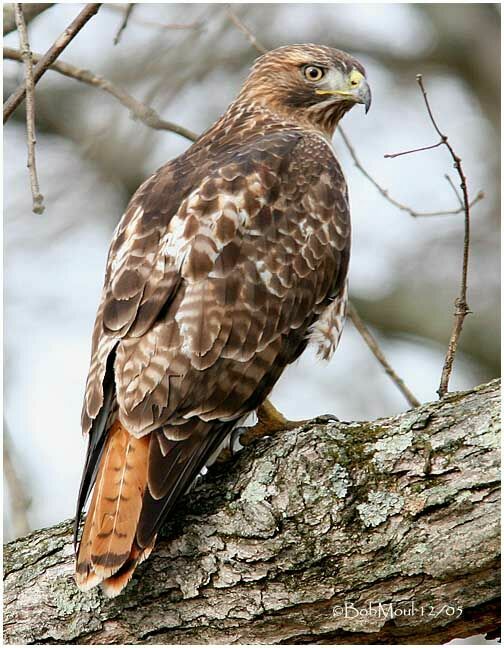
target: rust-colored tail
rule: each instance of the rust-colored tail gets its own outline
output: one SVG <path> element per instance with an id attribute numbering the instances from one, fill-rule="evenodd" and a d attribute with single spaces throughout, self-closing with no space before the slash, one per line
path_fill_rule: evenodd
<path id="1" fill-rule="evenodd" d="M 139 439 L 130 434 L 117 420 L 109 431 L 101 459 L 91 502 L 85 523 L 76 561 L 76 581 L 79 588 L 85 591 L 100 583 L 106 594 L 114 597 L 126 586 L 137 564 L 147 558 L 154 544 L 155 537 L 149 546 L 142 549 L 137 544 L 135 538 L 141 511 L 144 492 L 146 488 L 149 446 L 149 434 Z"/>

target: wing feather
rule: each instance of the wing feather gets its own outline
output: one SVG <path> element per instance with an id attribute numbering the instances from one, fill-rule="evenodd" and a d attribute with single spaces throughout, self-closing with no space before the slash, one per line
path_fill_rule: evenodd
<path id="1" fill-rule="evenodd" d="M 270 131 L 259 129 L 235 149 L 229 145 L 212 152 L 195 148 L 160 170 L 137 191 L 117 229 L 109 255 L 102 298 L 95 325 L 91 364 L 83 411 L 83 430 L 91 430 L 91 446 L 97 447 L 98 421 L 109 420 L 111 404 L 104 401 L 104 383 L 107 366 L 112 362 L 117 413 L 121 426 L 131 435 L 148 439 L 147 484 L 136 523 L 137 533 L 126 562 L 109 586 L 113 589 L 128 580 L 137 561 L 147 553 L 163 519 L 237 421 L 258 406 L 270 392 L 286 365 L 294 361 L 305 348 L 314 323 L 331 305 L 339 327 L 344 303 L 350 236 L 348 203 L 343 175 L 328 145 L 319 136 L 284 127 Z M 94 451 L 82 477 L 86 494 L 93 484 L 99 457 Z M 332 318 L 326 317 L 319 344 L 332 350 L 335 340 L 326 341 Z"/>

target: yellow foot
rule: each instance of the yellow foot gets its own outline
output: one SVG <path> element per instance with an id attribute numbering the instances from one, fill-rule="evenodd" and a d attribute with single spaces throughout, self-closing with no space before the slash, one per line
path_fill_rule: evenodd
<path id="1" fill-rule="evenodd" d="M 273 405 L 269 400 L 265 400 L 256 412 L 258 420 L 255 426 L 238 428 L 234 431 L 238 434 L 233 434 L 234 439 L 238 439 L 240 444 L 245 447 L 249 445 L 254 441 L 265 436 L 270 436 L 276 432 L 294 429 L 312 422 L 321 422 L 338 421 L 337 417 L 330 415 L 325 415 L 317 417 L 313 419 L 293 421 L 286 419 Z"/>
<path id="2" fill-rule="evenodd" d="M 295 429 L 307 424 L 316 423 L 325 423 L 339 420 L 336 416 L 329 414 L 316 417 L 311 419 L 292 421 L 285 418 L 273 405 L 269 400 L 265 400 L 261 406 L 257 409 L 256 413 L 258 421 L 254 426 L 248 427 L 238 427 L 233 430 L 229 442 L 229 446 L 222 449 L 215 463 L 226 463 L 233 457 L 237 450 L 237 441 L 243 447 L 247 447 L 256 440 L 266 436 L 270 436 L 276 432 Z"/>

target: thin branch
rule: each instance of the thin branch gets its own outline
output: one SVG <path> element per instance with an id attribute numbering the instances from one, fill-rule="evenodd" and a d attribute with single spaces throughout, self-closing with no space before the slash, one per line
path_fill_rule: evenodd
<path id="1" fill-rule="evenodd" d="M 36 140 L 35 129 L 35 104 L 33 70 L 32 56 L 29 44 L 26 24 L 23 13 L 23 5 L 19 3 L 15 3 L 15 17 L 25 72 L 26 100 L 26 119 L 28 156 L 27 167 L 29 171 L 31 192 L 32 194 L 32 209 L 34 213 L 42 214 L 44 210 L 43 199 L 40 189 L 36 166 L 35 149 Z"/>
<path id="2" fill-rule="evenodd" d="M 133 10 L 135 6 L 135 3 L 129 3 L 126 8 L 121 25 L 120 26 L 113 41 L 115 47 L 120 41 L 123 32 L 126 28 L 128 24 L 129 19 Z"/>
<path id="3" fill-rule="evenodd" d="M 467 284 L 470 238 L 470 205 L 467 184 L 467 180 L 462 168 L 462 160 L 455 152 L 448 140 L 448 137 L 441 132 L 436 122 L 431 109 L 421 75 L 417 75 L 417 81 L 420 87 L 429 116 L 434 127 L 449 151 L 460 179 L 464 206 L 464 234 L 462 268 L 459 295 L 455 301 L 454 323 L 443 368 L 439 387 L 437 391 L 440 398 L 444 396 L 448 390 L 454 359 L 465 318 L 470 311 L 467 301 Z"/>
<path id="4" fill-rule="evenodd" d="M 387 374 L 401 392 L 407 401 L 412 407 L 416 407 L 420 406 L 420 402 L 406 385 L 403 379 L 399 377 L 388 362 L 375 339 L 359 315 L 353 304 L 349 302 L 347 310 L 347 315 L 352 321 L 355 327 Z"/>
<path id="5" fill-rule="evenodd" d="M 186 138 L 191 141 L 195 141 L 198 136 L 193 132 L 172 122 L 161 119 L 157 112 L 149 106 L 139 101 L 130 95 L 124 90 L 107 79 L 88 70 L 82 69 L 62 61 L 56 61 L 48 68 L 68 77 L 100 89 L 116 98 L 119 102 L 129 110 L 133 116 L 149 127 L 156 130 L 167 130 Z M 3 52 L 4 58 L 19 61 L 23 60 L 20 51 L 12 48 L 4 47 Z M 43 58 L 40 54 L 32 53 L 33 60 L 37 62 Z"/>
<path id="6" fill-rule="evenodd" d="M 463 199 L 461 209 L 464 213 L 464 234 L 462 268 L 459 294 L 455 301 L 454 322 L 443 366 L 439 387 L 437 391 L 440 399 L 447 393 L 454 360 L 465 318 L 470 311 L 467 301 L 467 284 L 470 238 L 470 209 L 473 203 L 469 201 L 466 176 L 463 171 L 461 158 L 456 154 L 447 137 L 440 129 L 434 117 L 423 82 L 422 74 L 418 74 L 416 79 L 422 93 L 425 105 L 431 122 L 440 139 L 440 143 L 435 146 L 442 144 L 448 149 L 459 176 Z M 394 157 L 417 152 L 413 150 L 387 156 Z M 447 178 L 455 191 L 459 200 L 458 193 L 451 180 Z"/>
<path id="7" fill-rule="evenodd" d="M 128 23 L 131 22 L 134 24 L 147 26 L 165 30 L 200 30 L 204 27 L 204 23 L 201 21 L 197 21 L 190 23 L 163 23 L 134 16 L 129 19 Z M 103 7 L 114 12 L 123 12 L 127 10 L 127 5 L 106 3 Z"/>
<path id="8" fill-rule="evenodd" d="M 405 155 L 434 149 L 444 144 L 444 140 L 440 140 L 438 143 L 431 145 L 417 148 L 405 151 L 392 154 L 384 154 L 384 158 L 394 158 Z"/>
<path id="9" fill-rule="evenodd" d="M 56 40 L 46 53 L 42 56 L 33 70 L 34 84 L 36 84 L 53 62 L 58 58 L 61 53 L 93 16 L 97 13 L 101 5 L 99 2 L 92 4 L 87 4 L 77 17 L 64 31 Z M 26 94 L 26 85 L 23 83 L 14 91 L 4 104 L 3 117 L 3 123 L 7 121 L 14 111 L 24 99 Z"/>
<path id="10" fill-rule="evenodd" d="M 364 176 L 379 192 L 387 201 L 402 211 L 407 213 L 414 218 L 439 216 L 460 214 L 463 210 L 463 207 L 452 210 L 425 212 L 416 211 L 406 205 L 401 203 L 390 196 L 389 191 L 380 185 L 369 173 L 363 166 L 358 158 L 354 148 L 340 124 L 338 130 L 353 160 L 355 165 Z M 472 206 L 484 198 L 484 193 L 480 190 L 470 204 Z"/>
<path id="11" fill-rule="evenodd" d="M 191 23 L 163 23 L 145 19 L 136 19 L 132 22 L 139 24 L 163 30 L 193 30 L 204 31 L 204 23 L 199 21 L 195 21 Z"/>
<path id="12" fill-rule="evenodd" d="M 264 54 L 268 51 L 259 41 L 255 35 L 248 29 L 231 8 L 231 5 L 227 5 L 226 8 L 227 15 L 234 24 L 246 37 L 252 45 L 259 53 Z"/>
<path id="13" fill-rule="evenodd" d="M 450 185 L 462 209 L 464 208 L 464 204 L 462 199 L 459 194 L 455 185 L 451 178 L 448 174 L 443 175 L 447 181 Z"/>

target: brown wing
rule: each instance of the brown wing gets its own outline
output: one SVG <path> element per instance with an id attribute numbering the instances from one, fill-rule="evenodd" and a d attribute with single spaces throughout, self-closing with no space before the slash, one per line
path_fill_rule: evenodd
<path id="1" fill-rule="evenodd" d="M 98 447 L 94 427 L 103 414 L 107 370 L 114 375 L 119 420 L 131 435 L 140 436 L 151 432 L 146 489 L 135 538 L 140 548 L 148 546 L 177 497 L 185 490 L 225 436 L 240 418 L 256 408 L 266 397 L 287 364 L 297 358 L 306 345 L 308 329 L 346 282 L 350 230 L 344 178 L 328 144 L 316 135 L 304 135 L 293 129 L 261 134 L 255 141 L 200 154 L 201 163 L 196 174 L 197 147 L 179 164 L 169 165 L 140 188 L 117 230 L 108 261 L 102 304 L 98 313 L 91 366 L 83 412 L 83 429 L 93 426 L 90 445 Z M 81 506 L 92 485 L 97 457 L 86 465 L 87 486 L 81 494 Z"/>
<path id="2" fill-rule="evenodd" d="M 217 176 L 207 178 L 182 206 L 172 221 L 163 243 L 172 253 L 182 278 L 174 298 L 148 332 L 140 338 L 127 337 L 118 346 L 115 368 L 122 419 L 134 433 L 140 434 L 166 423 L 179 425 L 195 415 L 206 420 L 237 418 L 250 410 L 248 399 L 255 394 L 257 385 L 281 354 L 285 362 L 291 361 L 291 347 L 305 341 L 307 328 L 343 286 L 347 271 L 350 230 L 344 180 L 328 145 L 316 136 L 306 137 L 294 142 L 285 159 L 275 157 L 271 151 L 252 151 L 245 161 L 223 167 Z"/>

